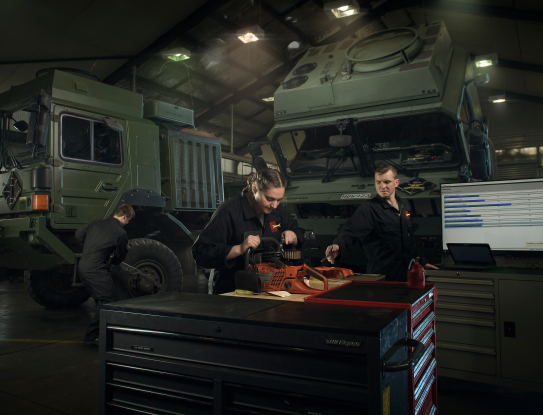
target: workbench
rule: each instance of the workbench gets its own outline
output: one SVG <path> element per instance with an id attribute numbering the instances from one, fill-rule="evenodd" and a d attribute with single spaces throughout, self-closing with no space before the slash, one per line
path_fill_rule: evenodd
<path id="1" fill-rule="evenodd" d="M 405 343 L 407 319 L 406 310 L 395 309 L 301 303 L 293 301 L 254 300 L 249 298 L 182 293 L 167 293 L 122 301 L 105 305 L 101 311 L 99 414 L 247 414 L 388 414 L 407 414 L 407 371 L 387 372 L 393 363 L 408 358 Z"/>

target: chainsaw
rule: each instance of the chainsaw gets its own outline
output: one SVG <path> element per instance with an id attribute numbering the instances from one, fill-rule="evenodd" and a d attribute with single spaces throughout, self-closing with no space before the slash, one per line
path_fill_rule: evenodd
<path id="1" fill-rule="evenodd" d="M 301 262 L 301 251 L 283 249 L 284 240 L 279 241 L 270 237 L 260 237 L 261 242 L 270 242 L 277 246 L 275 250 L 257 253 L 250 248 L 244 253 L 245 265 L 244 270 L 237 271 L 235 275 L 236 289 L 248 291 L 255 293 L 275 291 L 286 291 L 292 294 L 313 294 L 328 289 L 328 278 L 336 278 L 341 279 L 354 274 L 350 269 L 321 267 L 313 268 L 305 264 L 292 265 L 292 263 Z M 324 283 L 323 290 L 310 287 L 308 283 L 310 276 Z"/>

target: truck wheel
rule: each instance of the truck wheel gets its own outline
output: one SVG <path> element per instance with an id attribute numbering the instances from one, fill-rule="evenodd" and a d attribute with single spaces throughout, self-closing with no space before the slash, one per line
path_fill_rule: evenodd
<path id="1" fill-rule="evenodd" d="M 116 296 L 118 300 L 173 291 L 181 291 L 183 285 L 182 268 L 175 254 L 166 245 L 154 240 L 145 238 L 131 239 L 128 244 L 128 252 L 124 262 L 131 266 L 140 270 L 157 282 L 162 285 L 161 291 L 151 283 L 137 274 L 133 274 L 124 270 L 119 266 L 113 267 L 112 274 L 116 290 Z"/>
<path id="2" fill-rule="evenodd" d="M 72 287 L 73 278 L 73 274 L 67 273 L 62 273 L 56 270 L 38 271 L 32 271 L 26 270 L 24 273 L 24 282 L 27 290 L 34 301 L 43 306 L 50 309 L 57 309 L 77 306 L 88 300 L 90 296 L 84 287 Z"/>

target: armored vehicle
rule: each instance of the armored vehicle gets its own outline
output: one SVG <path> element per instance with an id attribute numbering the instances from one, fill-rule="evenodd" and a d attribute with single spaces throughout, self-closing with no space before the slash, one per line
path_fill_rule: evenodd
<path id="1" fill-rule="evenodd" d="M 323 257 L 323 251 L 334 239 L 342 225 L 360 204 L 376 195 L 373 179 L 374 169 L 385 162 L 398 170 L 400 182 L 399 194 L 408 199 L 412 207 L 415 234 L 424 247 L 429 260 L 441 262 L 440 183 L 492 179 L 496 171 L 493 146 L 488 137 L 488 123 L 482 113 L 476 87 L 489 81 L 486 74 L 474 74 L 469 52 L 453 44 L 443 21 L 435 21 L 427 25 L 386 30 L 361 39 L 350 39 L 337 43 L 309 49 L 274 94 L 275 124 L 268 136 L 280 169 L 290 182 L 284 200 L 302 227 L 313 232 L 322 250 L 304 252 L 316 259 Z M 343 257 L 342 262 L 348 266 L 364 265 L 365 257 L 359 251 Z"/>
<path id="2" fill-rule="evenodd" d="M 141 95 L 64 71 L 50 70 L 23 85 L 15 87 L 0 95 L 1 139 L 0 156 L 0 183 L 3 194 L 0 200 L 0 267 L 23 272 L 26 286 L 33 299 L 43 306 L 54 308 L 78 305 L 90 297 L 77 279 L 76 266 L 82 247 L 75 242 L 74 232 L 89 221 L 111 217 L 119 205 L 126 203 L 134 207 L 137 216 L 126 228 L 129 238 L 129 251 L 125 262 L 142 273 L 115 268 L 113 274 L 119 298 L 134 297 L 166 291 L 180 291 L 182 287 L 182 265 L 193 273 L 194 265 L 189 249 L 195 234 L 190 230 L 205 212 L 213 212 L 224 199 L 223 190 L 220 142 L 212 136 L 185 127 L 193 124 L 193 111 L 156 101 L 144 104 Z"/>

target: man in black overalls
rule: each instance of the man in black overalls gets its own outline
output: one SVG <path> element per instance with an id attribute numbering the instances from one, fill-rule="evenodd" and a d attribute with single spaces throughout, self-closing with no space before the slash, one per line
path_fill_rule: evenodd
<path id="1" fill-rule="evenodd" d="M 83 245 L 83 253 L 78 265 L 79 276 L 88 292 L 97 303 L 96 312 L 87 330 L 84 340 L 86 345 L 98 345 L 99 331 L 99 318 L 101 305 L 116 301 L 114 286 L 110 271 L 110 257 L 114 254 L 111 263 L 117 265 L 123 261 L 127 253 L 128 238 L 126 232 L 123 228 L 135 215 L 133 208 L 125 204 L 118 208 L 113 217 L 103 220 L 96 220 L 84 226 L 76 231 L 75 237 L 78 242 Z"/>
<path id="2" fill-rule="evenodd" d="M 344 224 L 338 236 L 326 250 L 326 254 L 332 263 L 340 255 L 349 252 L 360 239 L 369 262 L 365 273 L 372 274 L 384 274 L 387 281 L 407 281 L 407 272 L 410 261 L 414 258 L 420 258 L 420 264 L 428 268 L 439 269 L 433 265 L 427 263 L 422 253 L 418 250 L 413 233 L 409 203 L 395 194 L 395 190 L 399 183 L 396 170 L 391 165 L 380 165 L 375 172 L 375 185 L 378 195 L 360 206 L 349 220 Z"/>

